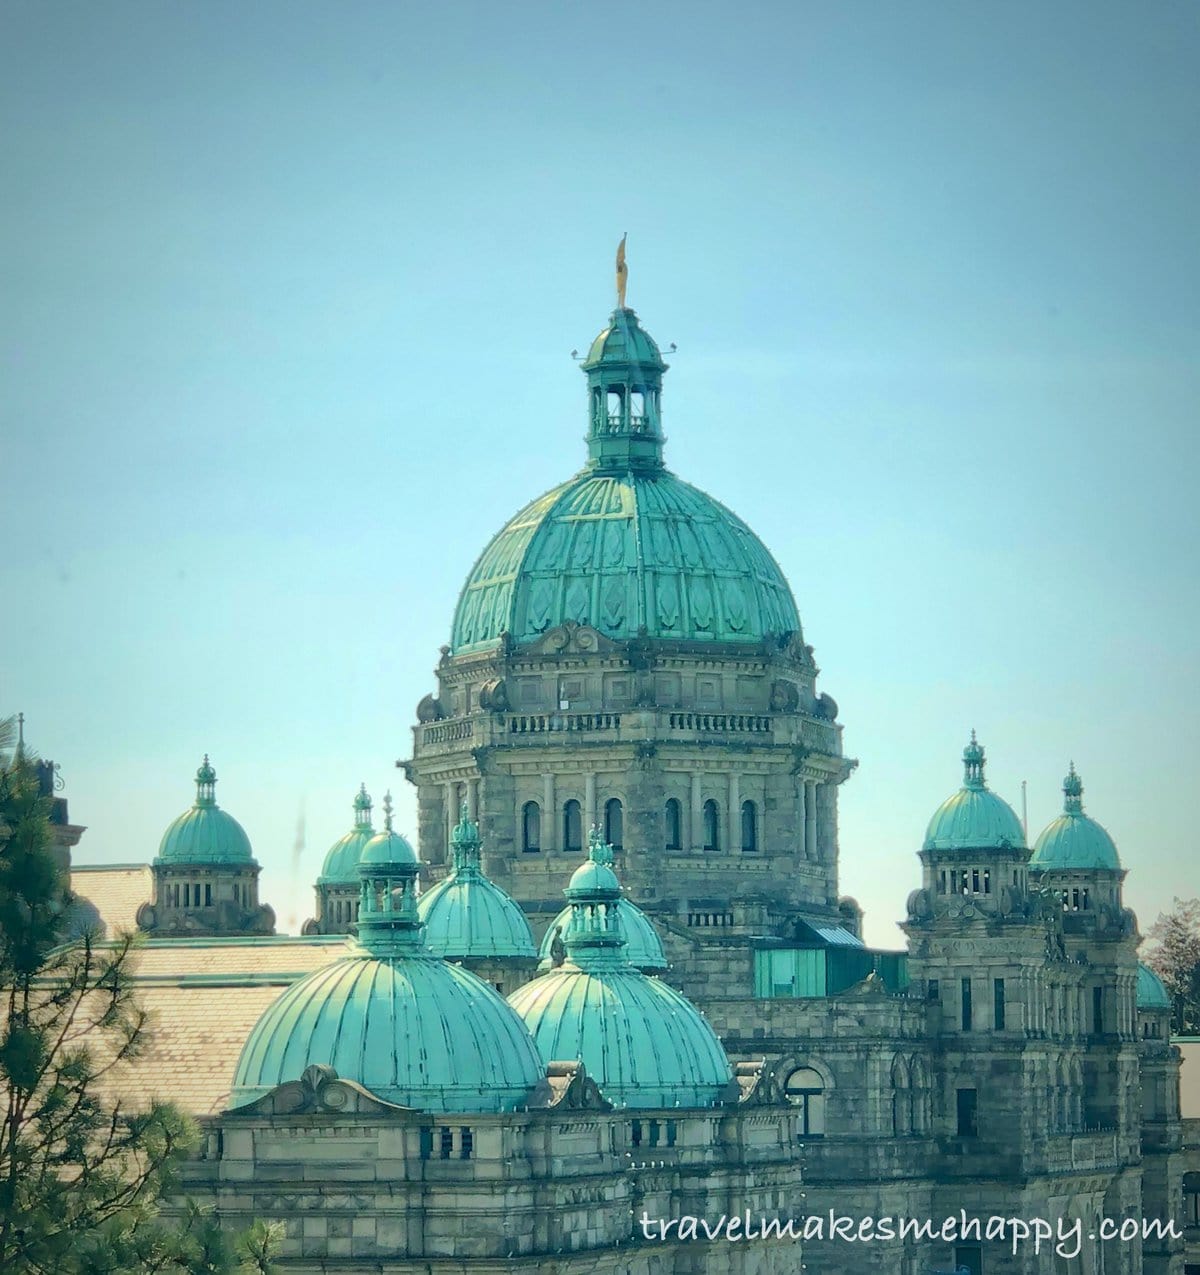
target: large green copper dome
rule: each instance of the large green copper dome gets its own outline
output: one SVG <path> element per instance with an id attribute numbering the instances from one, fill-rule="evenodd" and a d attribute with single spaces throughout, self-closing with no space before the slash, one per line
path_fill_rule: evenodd
<path id="1" fill-rule="evenodd" d="M 454 869 L 448 876 L 419 898 L 418 913 L 425 926 L 425 941 L 432 951 L 447 959 L 534 958 L 535 952 L 532 930 L 518 904 L 500 887 L 483 874 L 480 864 L 480 840 L 478 827 L 468 816 L 464 805 L 460 822 L 451 834 Z"/>
<path id="2" fill-rule="evenodd" d="M 193 807 L 174 820 L 163 834 L 155 862 L 194 865 L 255 865 L 248 836 L 237 820 L 217 806 L 215 800 L 216 773 L 206 754 L 196 774 L 197 796 Z"/>
<path id="3" fill-rule="evenodd" d="M 588 866 L 608 869 L 612 851 L 593 838 L 590 864 L 578 869 L 566 891 L 571 904 L 571 918 L 565 933 L 566 963 L 516 990 L 508 1000 L 525 1021 L 544 1058 L 553 1061 L 581 1060 L 610 1102 L 633 1108 L 705 1107 L 720 1103 L 725 1098 L 732 1075 L 728 1060 L 713 1029 L 694 1006 L 671 986 L 631 967 L 618 917 L 619 886 L 610 885 L 611 871 L 587 871 Z"/>
<path id="4" fill-rule="evenodd" d="M 1117 850 L 1112 838 L 1102 826 L 1083 812 L 1082 801 L 1083 785 L 1072 763 L 1063 784 L 1064 812 L 1050 823 L 1037 840 L 1030 863 L 1030 869 L 1043 871 L 1068 870 L 1095 870 L 1120 871 L 1121 867 Z"/>
<path id="5" fill-rule="evenodd" d="M 652 339 L 641 329 L 632 310 L 619 309 L 584 361 L 590 392 L 589 461 L 583 472 L 527 505 L 500 531 L 479 557 L 461 593 L 454 618 L 450 648 L 456 653 L 484 648 L 507 634 L 521 645 L 568 621 L 589 625 L 615 641 L 639 637 L 706 642 L 758 643 L 767 635 L 800 634 L 800 619 L 788 583 L 768 550 L 740 518 L 709 496 L 663 468 L 660 411 L 661 374 L 666 369 Z"/>
<path id="6" fill-rule="evenodd" d="M 462 967 L 448 964 L 425 946 L 416 905 L 417 864 L 405 842 L 397 836 L 389 843 L 382 835 L 373 841 L 375 853 L 363 860 L 358 942 L 352 942 L 347 956 L 293 984 L 264 1013 L 248 1037 L 236 1068 L 231 1104 L 249 1104 L 282 1083 L 298 1080 L 311 1064 L 331 1065 L 341 1078 L 357 1082 L 386 1102 L 434 1112 L 486 1112 L 512 1110 L 526 1103 L 545 1075 L 544 1063 L 520 1018 L 491 987 Z M 389 844 L 396 857 L 386 858 Z"/>
<path id="7" fill-rule="evenodd" d="M 964 750 L 963 757 L 965 774 L 963 786 L 942 803 L 932 817 L 927 828 L 924 844 L 925 850 L 984 849 L 1022 847 L 1026 843 L 1019 818 L 1005 801 L 987 788 L 984 778 L 985 753 L 972 731 L 971 741 Z"/>
<path id="8" fill-rule="evenodd" d="M 357 885 L 359 881 L 359 861 L 364 847 L 375 835 L 371 820 L 372 804 L 363 784 L 354 800 L 354 823 L 352 829 L 336 841 L 327 852 L 318 881 L 318 885 Z"/>

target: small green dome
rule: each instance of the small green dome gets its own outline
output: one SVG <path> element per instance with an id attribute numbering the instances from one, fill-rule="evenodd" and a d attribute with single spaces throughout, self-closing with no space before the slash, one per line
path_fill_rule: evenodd
<path id="1" fill-rule="evenodd" d="M 417 861 L 403 857 L 394 833 L 373 839 L 381 848 L 378 862 L 365 853 L 359 865 L 362 882 L 357 939 L 346 957 L 297 981 L 265 1011 L 245 1043 L 235 1073 L 232 1101 L 234 1106 L 248 1104 L 283 1083 L 298 1080 L 311 1064 L 327 1065 L 389 1103 L 436 1112 L 486 1112 L 510 1110 L 525 1104 L 545 1076 L 545 1065 L 521 1020 L 491 987 L 462 967 L 448 964 L 426 947 L 416 902 Z M 391 822 L 391 798 L 385 800 L 386 824 Z"/>
<path id="2" fill-rule="evenodd" d="M 341 1078 L 356 1081 L 385 1102 L 436 1112 L 482 1112 L 510 1110 L 526 1103 L 546 1070 L 524 1023 L 493 989 L 461 966 L 452 966 L 425 949 L 379 959 L 364 950 L 320 969 L 291 986 L 266 1011 L 249 1036 L 238 1060 L 231 1102 L 236 1107 L 253 1101 L 283 1082 L 298 1080 L 310 1064 L 331 1065 Z"/>
<path id="3" fill-rule="evenodd" d="M 382 867 L 388 865 L 418 865 L 419 861 L 416 852 L 406 838 L 395 832 L 392 826 L 392 803 L 389 791 L 384 798 L 385 824 L 384 830 L 367 840 L 363 846 L 359 860 L 360 878 L 364 867 Z"/>
<path id="4" fill-rule="evenodd" d="M 748 526 L 725 506 L 663 468 L 659 393 L 665 365 L 656 345 L 628 308 L 620 307 L 592 345 L 582 367 L 588 379 L 589 459 L 584 471 L 527 505 L 497 534 L 476 562 L 458 600 L 450 644 L 454 654 L 492 646 L 505 635 L 518 645 L 535 642 L 548 631 L 567 623 L 587 624 L 614 641 L 644 637 L 687 642 L 757 644 L 768 636 L 801 635 L 801 625 L 793 595 L 777 563 Z"/>
<path id="5" fill-rule="evenodd" d="M 317 885 L 357 886 L 360 880 L 359 863 L 364 848 L 374 835 L 371 819 L 372 804 L 363 784 L 355 798 L 353 805 L 355 816 L 353 828 L 332 845 L 325 858 Z"/>
<path id="6" fill-rule="evenodd" d="M 1139 962 L 1137 979 L 1136 1000 L 1138 1009 L 1169 1010 L 1173 1007 L 1170 996 L 1159 976 L 1145 964 Z"/>
<path id="7" fill-rule="evenodd" d="M 1083 812 L 1082 801 L 1083 786 L 1072 762 L 1063 784 L 1064 812 L 1049 824 L 1037 839 L 1030 863 L 1030 869 L 1045 871 L 1083 871 L 1094 870 L 1121 871 L 1121 866 L 1117 850 L 1111 837 L 1101 825 Z"/>
<path id="8" fill-rule="evenodd" d="M 508 1000 L 529 1028 L 542 1056 L 552 1061 L 580 1060 L 610 1102 L 633 1108 L 708 1107 L 724 1101 L 733 1074 L 718 1037 L 699 1011 L 674 988 L 631 967 L 618 917 L 619 885 L 614 889 L 604 874 L 593 874 L 594 889 L 582 885 L 571 890 L 571 916 L 564 936 L 568 962 L 518 989 Z M 603 867 L 611 865 L 611 848 L 592 838 L 591 862 Z"/>
<path id="9" fill-rule="evenodd" d="M 1019 819 L 1009 805 L 986 787 L 984 779 L 985 754 L 973 731 L 963 756 L 965 774 L 963 787 L 940 805 L 928 824 L 924 844 L 924 850 L 989 849 L 1024 847 L 1024 835 Z"/>
<path id="10" fill-rule="evenodd" d="M 625 952 L 630 964 L 635 968 L 646 972 L 667 970 L 668 963 L 658 932 L 645 912 L 627 898 L 622 897 L 617 901 L 616 908 L 620 930 L 626 941 Z M 539 968 L 545 969 L 550 967 L 553 957 L 552 949 L 556 930 L 565 933 L 571 914 L 571 907 L 569 903 L 552 921 L 543 939 L 539 953 Z"/>
<path id="11" fill-rule="evenodd" d="M 460 822 L 451 835 L 454 869 L 447 877 L 421 896 L 418 902 L 418 915 L 425 925 L 425 941 L 432 951 L 447 959 L 534 958 L 535 949 L 532 931 L 518 904 L 500 887 L 485 876 L 480 865 L 481 844 L 478 827 L 468 816 L 465 804 Z"/>
<path id="12" fill-rule="evenodd" d="M 668 370 L 656 342 L 640 325 L 633 310 L 623 306 L 614 312 L 607 327 L 595 337 L 581 366 L 584 372 L 591 373 L 605 365 L 622 368 L 633 365 L 661 373 Z"/>
<path id="13" fill-rule="evenodd" d="M 196 775 L 197 795 L 194 806 L 172 822 L 162 836 L 155 864 L 218 865 L 239 865 L 256 866 L 248 836 L 237 820 L 216 805 L 215 794 L 216 773 L 206 756 Z"/>

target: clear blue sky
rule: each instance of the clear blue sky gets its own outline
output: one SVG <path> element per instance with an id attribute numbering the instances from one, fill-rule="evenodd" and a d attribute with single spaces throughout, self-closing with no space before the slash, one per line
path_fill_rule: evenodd
<path id="1" fill-rule="evenodd" d="M 568 354 L 604 326 L 616 239 L 629 231 L 629 300 L 660 343 L 678 342 L 664 396 L 669 464 L 747 518 L 784 566 L 859 769 L 842 791 L 843 888 L 867 907 L 869 938 L 894 946 L 927 816 L 960 781 L 959 751 L 972 725 L 989 749 L 991 783 L 1018 807 L 1025 778 L 1033 833 L 1056 813 L 1068 759 L 1083 773 L 1087 808 L 1117 837 L 1144 929 L 1175 894 L 1200 894 L 1192 781 L 1200 749 L 1197 406 L 1200 397 L 1200 10 L 1194 3 L 837 3 L 721 4 L 13 3 L 0 4 L 0 598 L 0 711 L 26 711 L 33 745 L 60 762 L 85 861 L 148 861 L 165 824 L 190 802 L 200 754 L 213 754 L 221 803 L 247 826 L 283 928 L 311 914 L 310 884 L 327 845 L 349 825 L 352 792 L 395 785 L 402 828 L 414 831 L 414 802 L 397 771 L 463 580 L 483 542 L 528 498 L 574 472 L 583 457 L 583 380 Z"/>

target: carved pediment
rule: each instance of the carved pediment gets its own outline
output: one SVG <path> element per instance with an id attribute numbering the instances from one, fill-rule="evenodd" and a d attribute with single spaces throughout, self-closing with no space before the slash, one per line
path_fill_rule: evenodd
<path id="1" fill-rule="evenodd" d="M 550 1062 L 547 1068 L 547 1075 L 537 1088 L 528 1105 L 531 1109 L 538 1108 L 608 1111 L 613 1109 L 612 1103 L 607 1100 L 594 1080 L 588 1075 L 582 1063 L 577 1061 Z"/>
<path id="2" fill-rule="evenodd" d="M 341 1079 L 333 1067 L 314 1063 L 305 1069 L 299 1080 L 281 1084 L 268 1093 L 246 1105 L 231 1109 L 230 1113 L 240 1116 L 276 1116 L 306 1114 L 358 1114 L 379 1115 L 409 1113 L 416 1110 L 384 1101 L 356 1082 Z"/>
<path id="3" fill-rule="evenodd" d="M 617 650 L 617 644 L 590 626 L 569 621 L 548 631 L 532 645 L 532 651 L 542 654 L 564 654 L 610 652 Z"/>

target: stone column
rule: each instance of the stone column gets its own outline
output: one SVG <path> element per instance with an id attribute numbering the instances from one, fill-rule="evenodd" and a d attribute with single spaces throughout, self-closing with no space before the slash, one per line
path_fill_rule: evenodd
<path id="1" fill-rule="evenodd" d="M 741 824 L 740 775 L 736 771 L 730 773 L 728 777 L 728 848 L 730 852 L 737 852 L 741 850 Z"/>
<path id="2" fill-rule="evenodd" d="M 468 779 L 467 789 L 468 816 L 472 821 L 477 821 L 479 817 L 479 802 L 478 804 L 480 780 L 476 778 Z"/>
<path id="3" fill-rule="evenodd" d="M 547 773 L 542 775 L 543 789 L 543 798 L 540 830 L 542 850 L 547 851 L 558 849 L 558 830 L 559 824 L 555 804 L 555 780 L 553 774 Z"/>
<path id="4" fill-rule="evenodd" d="M 446 823 L 444 839 L 444 847 L 449 847 L 452 831 L 458 819 L 457 800 L 457 785 L 453 781 L 445 783 L 445 801 Z"/>
<path id="5" fill-rule="evenodd" d="M 584 845 L 586 850 L 591 830 L 597 824 L 596 801 L 596 777 L 594 773 L 588 773 L 585 778 L 584 827 Z"/>
<path id="6" fill-rule="evenodd" d="M 703 850 L 703 823 L 701 777 L 700 772 L 693 772 L 691 776 L 691 799 L 690 826 L 688 831 L 690 847 L 695 851 Z"/>
<path id="7" fill-rule="evenodd" d="M 813 781 L 804 781 L 804 855 L 806 859 L 812 861 L 817 858 L 817 805 L 816 796 L 817 784 Z"/>

